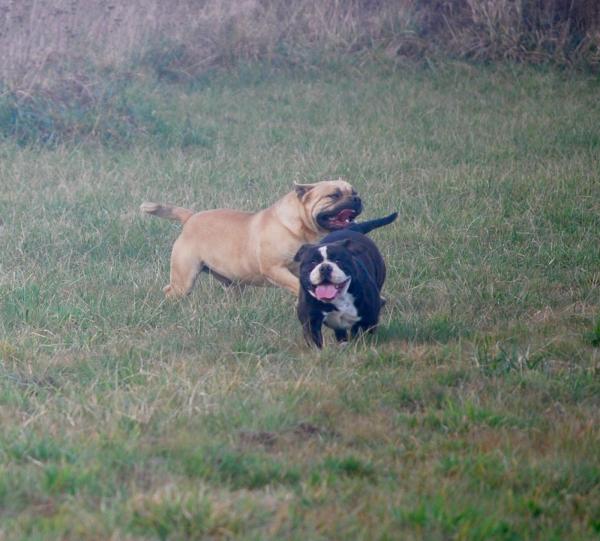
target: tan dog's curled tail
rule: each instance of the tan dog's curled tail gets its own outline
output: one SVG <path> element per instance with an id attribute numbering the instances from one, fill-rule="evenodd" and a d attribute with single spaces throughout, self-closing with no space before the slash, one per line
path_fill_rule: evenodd
<path id="1" fill-rule="evenodd" d="M 183 225 L 194 213 L 194 211 L 180 207 L 169 205 L 163 205 L 151 202 L 145 202 L 140 205 L 140 210 L 145 213 L 159 217 L 181 222 Z"/>

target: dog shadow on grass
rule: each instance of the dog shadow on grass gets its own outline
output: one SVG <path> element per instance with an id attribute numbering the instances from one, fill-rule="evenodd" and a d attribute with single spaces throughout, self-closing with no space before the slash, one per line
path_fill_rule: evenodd
<path id="1" fill-rule="evenodd" d="M 342 348 L 352 347 L 360 349 L 364 347 L 383 346 L 399 342 L 405 342 L 423 344 L 446 344 L 454 340 L 466 337 L 472 334 L 469 329 L 463 322 L 451 320 L 445 317 L 435 316 L 425 319 L 393 319 L 389 321 L 382 320 L 374 333 L 362 333 L 352 338 L 348 342 L 336 343 L 334 338 L 328 332 L 324 332 L 324 346 L 321 352 L 338 351 Z"/>

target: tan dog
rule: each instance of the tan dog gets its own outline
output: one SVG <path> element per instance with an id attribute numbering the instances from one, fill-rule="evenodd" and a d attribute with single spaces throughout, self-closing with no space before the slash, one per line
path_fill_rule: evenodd
<path id="1" fill-rule="evenodd" d="M 184 224 L 183 230 L 174 243 L 171 256 L 170 283 L 163 290 L 168 297 L 178 297 L 189 293 L 199 272 L 204 271 L 212 273 L 217 279 L 226 284 L 232 283 L 258 285 L 274 284 L 286 288 L 297 296 L 299 291 L 299 280 L 290 269 L 294 267 L 294 255 L 303 244 L 316 242 L 328 232 L 346 227 L 362 210 L 361 200 L 350 184 L 342 180 L 320 182 L 313 184 L 295 184 L 295 189 L 266 209 L 255 213 L 226 209 L 209 210 L 196 213 L 184 208 L 147 202 L 141 205 L 141 211 L 158 216 L 179 221 Z"/>

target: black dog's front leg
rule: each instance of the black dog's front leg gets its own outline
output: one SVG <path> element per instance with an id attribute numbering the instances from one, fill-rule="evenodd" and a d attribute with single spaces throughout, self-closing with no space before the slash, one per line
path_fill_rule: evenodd
<path id="1" fill-rule="evenodd" d="M 347 342 L 348 340 L 348 335 L 347 330 L 343 329 L 334 329 L 335 339 L 336 337 L 337 342 Z"/>
<path id="2" fill-rule="evenodd" d="M 297 314 L 302 325 L 304 338 L 310 346 L 313 342 L 320 350 L 323 345 L 323 339 L 321 330 L 323 321 L 323 315 L 318 311 L 311 310 L 307 305 L 306 301 L 301 297 L 297 307 Z"/>
<path id="3" fill-rule="evenodd" d="M 322 348 L 323 344 L 322 327 L 323 317 L 315 316 L 317 317 L 312 317 L 305 323 L 303 323 L 304 335 L 305 339 L 310 345 L 311 341 L 320 349 Z"/>
<path id="4" fill-rule="evenodd" d="M 321 328 L 323 324 L 323 316 L 317 316 L 315 317 L 311 317 L 308 322 L 308 335 L 319 349 L 323 348 L 323 333 L 321 332 Z M 307 334 L 305 330 L 304 336 L 307 337 Z"/>
<path id="5" fill-rule="evenodd" d="M 363 333 L 374 334 L 377 328 L 377 322 L 362 322 L 354 325 L 351 330 L 351 334 L 353 338 L 356 338 Z"/>

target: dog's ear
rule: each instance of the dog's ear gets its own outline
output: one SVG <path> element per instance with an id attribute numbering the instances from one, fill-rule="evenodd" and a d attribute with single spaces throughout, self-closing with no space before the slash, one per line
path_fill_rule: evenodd
<path id="1" fill-rule="evenodd" d="M 294 188 L 297 195 L 299 199 L 301 199 L 310 191 L 315 187 L 315 184 L 302 184 L 294 182 Z"/>
<path id="2" fill-rule="evenodd" d="M 296 253 L 294 257 L 294 262 L 299 262 L 302 258 L 306 251 L 313 247 L 313 245 L 311 244 L 303 244 Z"/>

